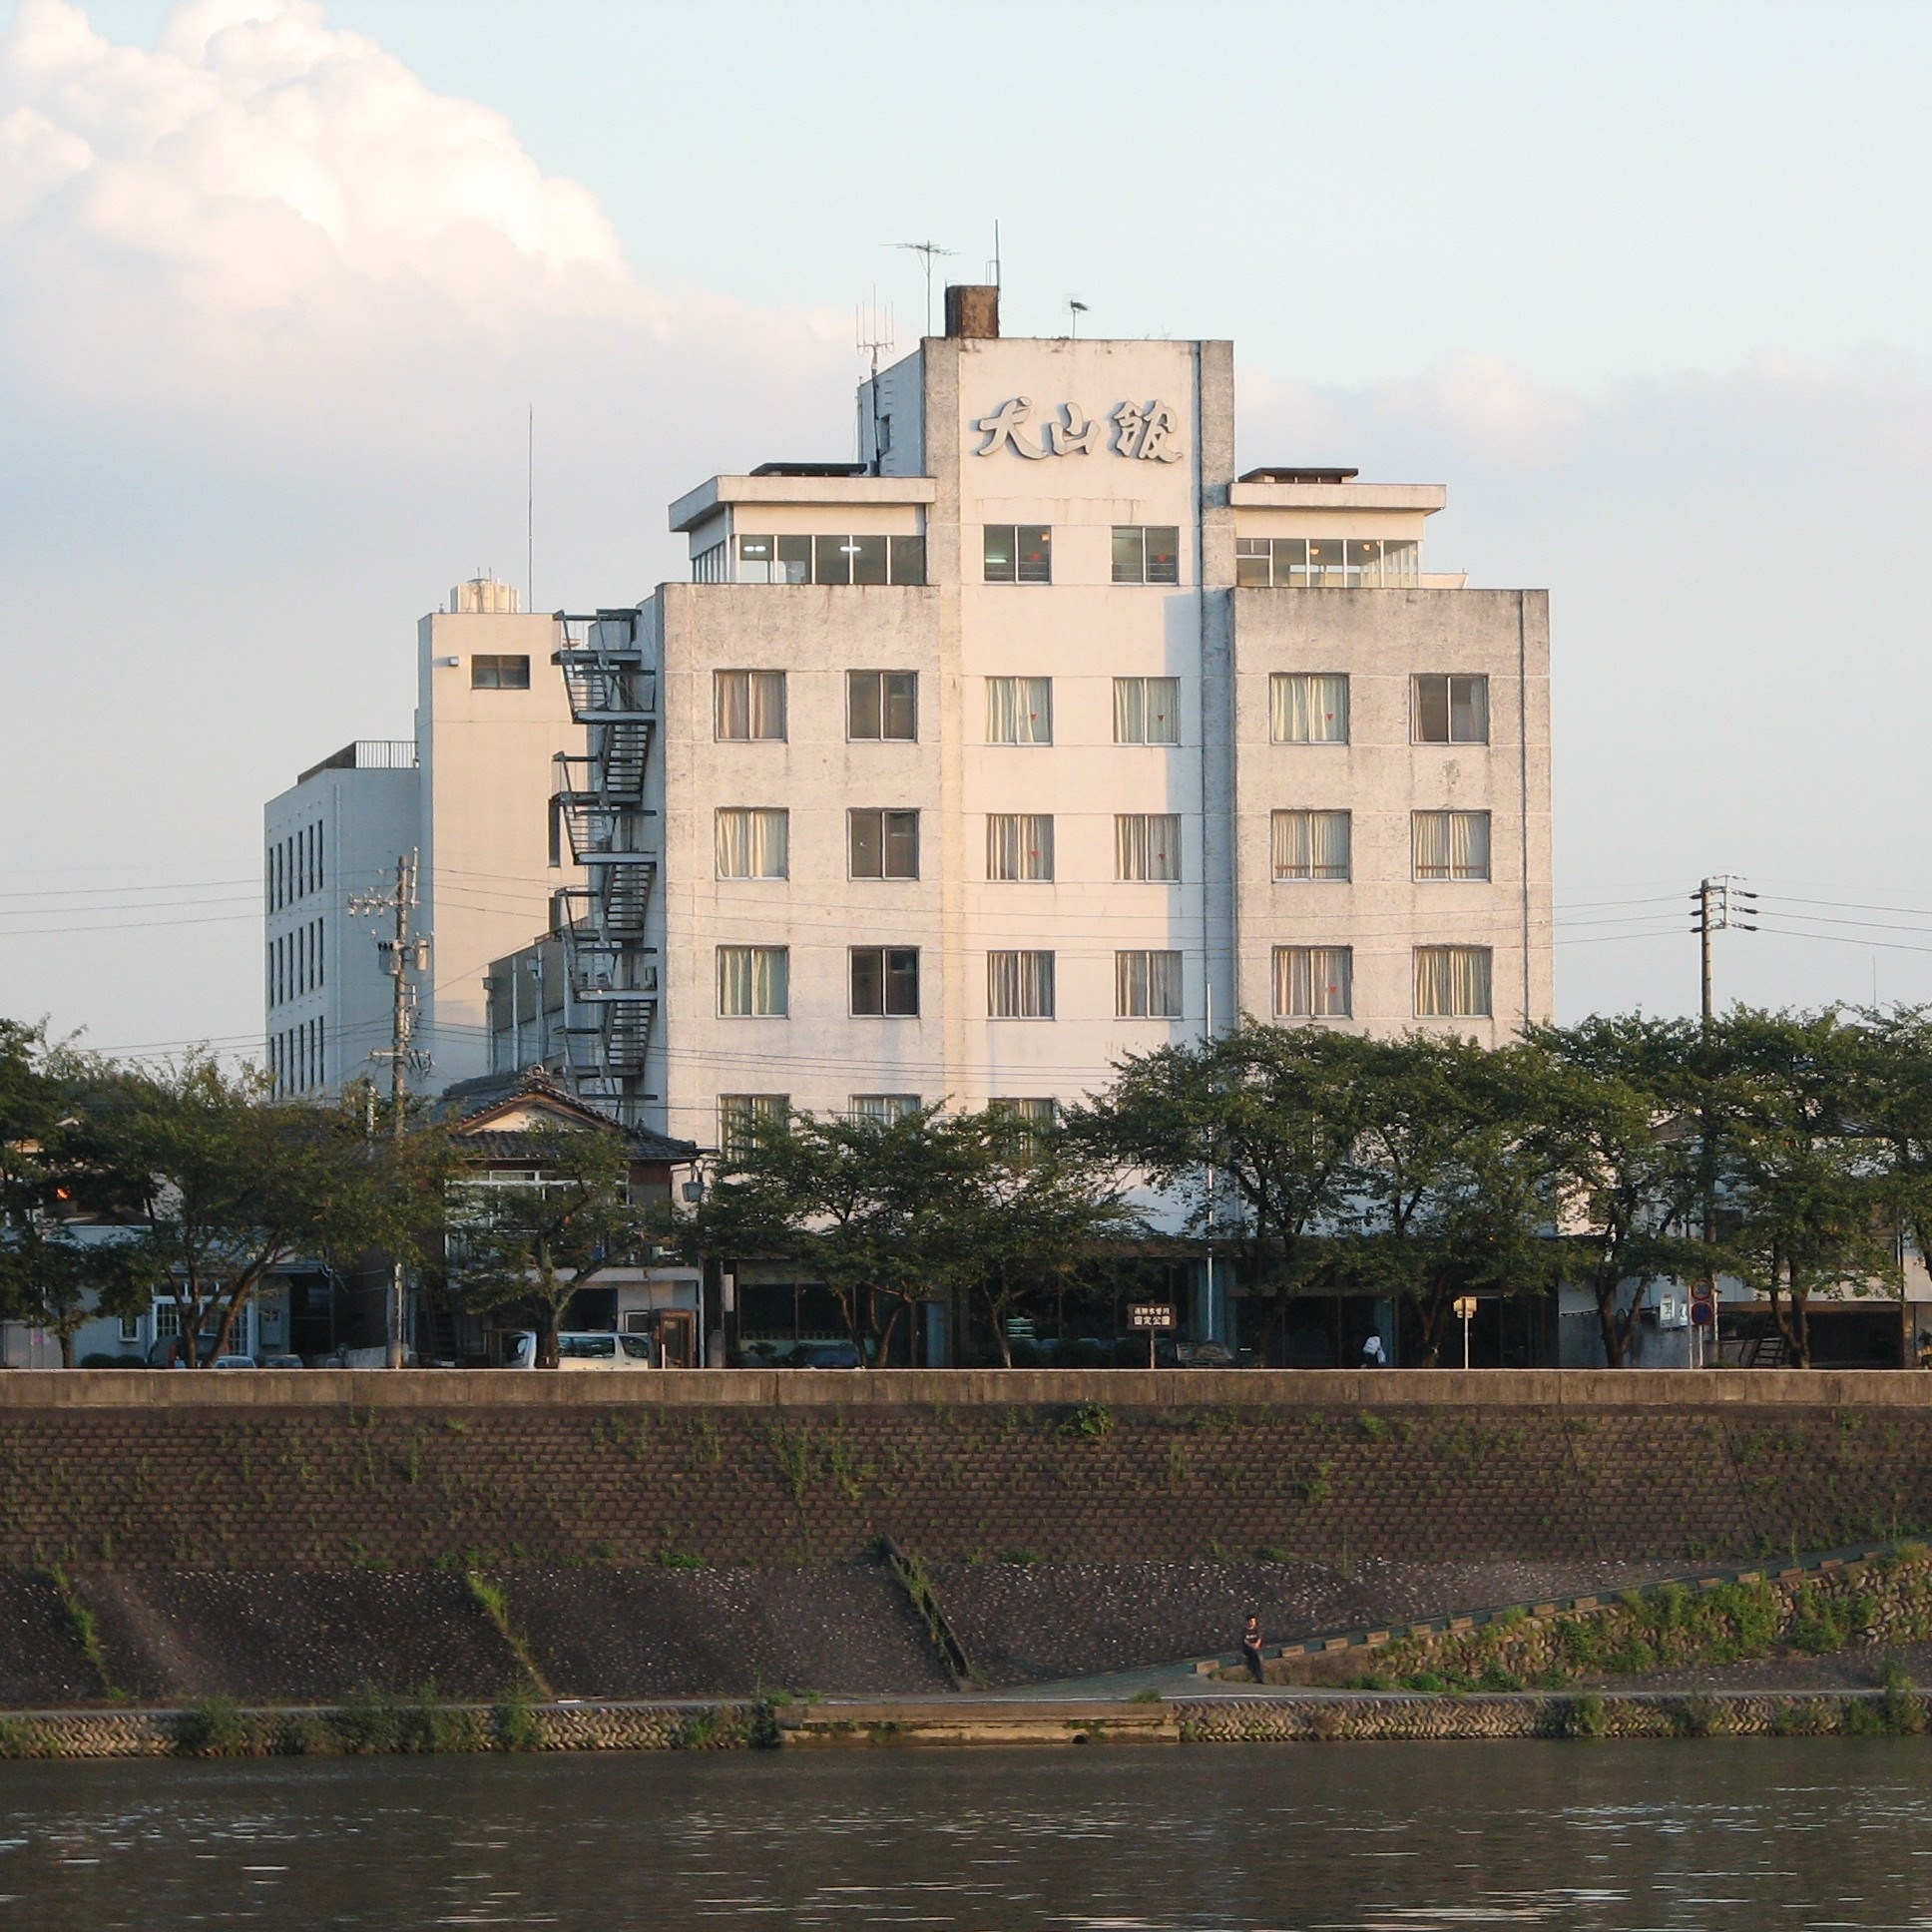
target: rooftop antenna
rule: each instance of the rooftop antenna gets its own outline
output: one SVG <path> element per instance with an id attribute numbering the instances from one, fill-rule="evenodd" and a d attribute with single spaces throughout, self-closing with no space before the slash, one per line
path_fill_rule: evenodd
<path id="1" fill-rule="evenodd" d="M 888 244 L 895 247 L 920 253 L 924 259 L 926 299 L 925 332 L 928 336 L 932 333 L 932 281 L 935 256 L 952 256 L 957 251 L 930 241 Z"/>
<path id="2" fill-rule="evenodd" d="M 1000 230 L 1000 223 L 996 220 L 994 224 L 994 251 L 988 267 L 989 277 L 997 290 L 1002 287 L 1002 263 Z"/>
<path id="3" fill-rule="evenodd" d="M 527 412 L 526 470 L 526 597 L 525 610 L 530 613 L 535 611 L 534 588 L 534 404 L 530 403 Z"/>
<path id="4" fill-rule="evenodd" d="M 875 381 L 879 372 L 881 352 L 891 352 L 894 345 L 894 316 L 889 306 L 882 311 L 878 306 L 875 287 L 870 307 L 861 306 L 856 312 L 856 347 L 861 354 L 869 353 L 871 378 Z"/>
<path id="5" fill-rule="evenodd" d="M 1089 305 L 1078 298 L 1068 296 L 1066 304 L 1070 312 L 1070 332 L 1073 339 L 1078 339 L 1078 329 L 1079 317 L 1088 311 Z"/>

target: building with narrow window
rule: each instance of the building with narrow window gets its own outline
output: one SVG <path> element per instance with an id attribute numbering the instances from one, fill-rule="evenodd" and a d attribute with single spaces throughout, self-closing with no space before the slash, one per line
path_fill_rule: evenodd
<path id="1" fill-rule="evenodd" d="M 950 290 L 947 331 L 860 388 L 856 461 L 771 464 L 705 482 L 671 508 L 691 547 L 691 581 L 664 585 L 641 608 L 572 623 L 561 659 L 590 747 L 557 807 L 587 881 L 549 937 L 492 968 L 491 1037 L 499 1071 L 542 1057 L 640 1125 L 711 1146 L 779 1106 L 888 1113 L 923 1102 L 1006 1103 L 1041 1116 L 1105 1084 L 1118 1058 L 1251 1016 L 1379 1031 L 1445 1027 L 1493 1043 L 1552 1009 L 1547 595 L 1471 588 L 1424 556 L 1440 486 L 1363 483 L 1352 470 L 1236 466 L 1232 350 L 1225 342 L 1002 339 L 994 289 Z M 538 985 L 559 1005 L 554 1028 L 539 1017 Z"/>

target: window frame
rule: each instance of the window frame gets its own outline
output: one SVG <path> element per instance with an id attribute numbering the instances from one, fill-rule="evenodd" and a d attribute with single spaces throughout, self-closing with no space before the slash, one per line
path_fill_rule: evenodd
<path id="1" fill-rule="evenodd" d="M 733 1129 L 765 1120 L 785 1120 L 790 1114 L 790 1096 L 786 1094 L 754 1093 L 721 1094 L 717 1096 L 719 1149 L 727 1158 L 738 1158 L 745 1150 L 745 1143 Z"/>
<path id="2" fill-rule="evenodd" d="M 1029 748 L 1052 745 L 1054 741 L 1054 679 L 1050 676 L 1004 674 L 986 677 L 984 681 L 987 699 L 986 743 Z M 1044 724 L 1044 734 L 1027 737 L 1001 737 L 993 735 L 995 721 L 995 687 L 1029 685 L 1044 688 L 1044 703 L 1036 707 L 1029 701 L 1025 708 L 1026 718 Z M 1022 714 L 1017 702 L 1011 709 L 1015 720 Z"/>
<path id="3" fill-rule="evenodd" d="M 1411 881 L 1435 884 L 1493 883 L 1493 815 L 1488 809 L 1476 810 L 1444 807 L 1411 810 Z M 1481 870 L 1455 870 L 1455 824 L 1458 819 L 1480 826 Z M 1442 847 L 1448 854 L 1440 868 L 1423 866 L 1422 837 L 1425 820 L 1442 822 Z"/>
<path id="4" fill-rule="evenodd" d="M 917 742 L 919 738 L 918 722 L 918 675 L 917 671 L 852 669 L 846 671 L 846 735 L 849 742 Z M 889 681 L 904 680 L 908 688 L 900 693 L 896 702 L 903 707 L 911 728 L 903 731 L 887 730 L 886 726 L 892 720 L 895 699 L 890 695 Z M 878 728 L 867 730 L 859 728 L 860 694 L 869 690 L 869 716 Z"/>
<path id="5" fill-rule="evenodd" d="M 471 691 L 527 691 L 531 689 L 531 657 L 527 654 L 478 653 L 470 655 Z M 506 682 L 504 674 L 507 669 L 510 674 Z"/>
<path id="6" fill-rule="evenodd" d="M 1353 945 L 1278 944 L 1272 948 L 1270 958 L 1270 1001 L 1274 1020 L 1294 1021 L 1353 1020 Z M 1284 965 L 1295 956 L 1305 956 L 1308 961 L 1309 1008 L 1305 1011 L 1298 1010 L 1283 1000 Z M 1339 983 L 1340 1007 L 1324 1006 L 1315 989 L 1324 987 L 1331 995 Z M 1342 962 L 1338 981 L 1329 967 L 1316 968 L 1323 958 Z"/>
<path id="7" fill-rule="evenodd" d="M 1271 809 L 1269 817 L 1269 865 L 1271 882 L 1279 884 L 1339 884 L 1352 882 L 1352 809 L 1330 807 L 1288 807 Z M 1309 854 L 1308 870 L 1283 870 L 1280 857 L 1282 821 L 1297 818 L 1310 821 L 1306 843 Z M 1341 842 L 1344 856 L 1339 870 L 1317 868 L 1314 854 L 1317 849 L 1313 821 L 1318 819 L 1340 819 L 1343 829 Z"/>
<path id="8" fill-rule="evenodd" d="M 1182 844 L 1184 836 L 1184 815 L 1176 812 L 1115 813 L 1115 882 L 1176 884 L 1184 882 Z M 1156 870 L 1157 845 L 1165 845 L 1170 870 Z M 1172 827 L 1171 835 L 1158 837 L 1154 828 L 1160 822 Z M 1146 869 L 1131 869 L 1137 862 Z M 1129 830 L 1138 825 L 1138 834 Z"/>
<path id="9" fill-rule="evenodd" d="M 1410 681 L 1411 741 L 1418 744 L 1487 745 L 1492 742 L 1493 722 L 1490 704 L 1490 678 L 1488 674 L 1412 673 Z M 1456 735 L 1456 688 L 1459 684 L 1470 686 L 1480 694 L 1480 735 Z M 1424 735 L 1425 687 L 1442 686 L 1441 701 L 1443 726 L 1446 736 Z"/>
<path id="10" fill-rule="evenodd" d="M 1347 672 L 1275 671 L 1269 674 L 1268 693 L 1268 732 L 1270 744 L 1348 746 L 1352 740 L 1352 679 Z M 1307 708 L 1308 717 L 1334 718 L 1338 723 L 1339 734 L 1331 736 L 1284 736 L 1279 727 L 1288 707 L 1277 699 L 1291 681 L 1331 681 L 1340 687 L 1340 703 L 1332 712 L 1312 703 Z"/>
<path id="11" fill-rule="evenodd" d="M 789 1019 L 789 946 L 785 945 L 720 944 L 716 948 L 716 1012 L 721 1019 Z M 780 961 L 777 973 L 778 1004 L 760 1009 L 756 1004 L 758 980 L 757 958 L 760 954 Z M 740 1010 L 726 1004 L 727 959 L 735 961 L 740 955 L 744 961 L 746 1005 Z"/>
<path id="12" fill-rule="evenodd" d="M 919 809 L 902 807 L 847 807 L 847 846 L 848 878 L 852 880 L 917 881 L 921 875 L 921 830 Z M 859 834 L 863 822 L 873 820 L 871 836 L 879 870 L 860 870 Z M 910 870 L 887 870 L 897 840 L 901 862 L 905 858 L 906 828 L 904 821 L 910 821 Z"/>
<path id="13" fill-rule="evenodd" d="M 1152 675 L 1114 677 L 1114 743 L 1122 745 L 1132 744 L 1166 746 L 1180 744 L 1180 718 L 1181 680 L 1177 677 Z M 1158 737 L 1148 734 L 1149 719 L 1158 715 L 1150 701 L 1150 690 L 1158 685 L 1168 687 L 1170 700 L 1165 713 L 1171 735 Z M 1138 708 L 1142 735 L 1124 735 L 1124 725 L 1130 722 L 1128 716 L 1137 706 L 1128 700 L 1138 687 Z"/>
<path id="14" fill-rule="evenodd" d="M 1057 1017 L 1057 987 L 1056 954 L 1047 948 L 993 949 L 987 952 L 987 1017 L 992 1020 L 1051 1021 Z M 1014 999 L 1010 1009 L 1003 1007 L 999 996 L 1003 962 L 1013 962 L 1011 969 Z"/>
<path id="15" fill-rule="evenodd" d="M 1186 1017 L 1186 980 L 1184 952 L 1171 948 L 1133 948 L 1116 950 L 1116 1019 L 1180 1020 Z M 1156 1006 L 1156 990 L 1166 991 L 1168 1004 Z M 1157 976 L 1156 960 L 1162 962 Z"/>
<path id="16" fill-rule="evenodd" d="M 715 741 L 733 743 L 773 743 L 788 741 L 788 680 L 785 670 L 748 667 L 715 667 L 713 673 Z M 744 679 L 744 710 L 747 728 L 743 734 L 725 731 L 727 680 Z M 760 708 L 754 701 L 758 689 L 777 691 L 776 730 L 760 732 L 750 728 L 757 721 Z M 770 681 L 760 687 L 757 680 Z"/>
<path id="17" fill-rule="evenodd" d="M 1181 526 L 1112 526 L 1112 584 L 1135 586 L 1178 586 L 1180 581 Z M 1152 541 L 1157 536 L 1167 539 L 1168 557 L 1165 565 L 1158 565 L 1151 559 Z"/>
<path id="18" fill-rule="evenodd" d="M 852 1018 L 918 1018 L 920 1014 L 920 948 L 873 945 L 848 948 L 848 1011 Z M 875 974 L 877 1005 L 860 1005 L 861 962 Z M 894 1004 L 895 976 L 900 1004 Z"/>
<path id="19" fill-rule="evenodd" d="M 723 881 L 762 881 L 789 879 L 789 812 L 787 807 L 716 806 L 714 847 L 716 878 Z M 780 869 L 774 872 L 728 871 L 724 869 L 724 820 L 739 816 L 754 820 L 762 818 L 777 821 Z M 748 850 L 756 841 L 747 835 L 745 842 Z"/>
<path id="20" fill-rule="evenodd" d="M 982 582 L 990 584 L 1052 585 L 1052 526 L 987 524 L 982 526 Z M 997 561 L 993 554 L 1000 535 L 1005 537 L 1006 558 Z M 1024 554 L 1030 546 L 1037 555 L 1030 561 Z"/>
<path id="21" fill-rule="evenodd" d="M 1412 950 L 1412 965 L 1414 1017 L 1420 1019 L 1495 1019 L 1494 947 L 1450 942 L 1415 946 Z M 1424 960 L 1438 958 L 1446 961 L 1458 956 L 1481 961 L 1481 993 L 1484 1003 L 1481 1007 L 1424 1007 Z M 1454 998 L 1453 974 L 1450 998 Z"/>
<path id="22" fill-rule="evenodd" d="M 1055 813 L 986 813 L 986 881 L 999 883 L 1051 883 L 1055 881 Z M 1008 824 L 1016 826 L 1014 850 L 1023 858 L 1030 853 L 1040 864 L 1042 869 L 1008 872 L 995 870 L 998 835 L 995 828 Z M 1030 822 L 1035 827 L 1044 826 L 1044 836 L 1030 840 L 1026 829 Z"/>

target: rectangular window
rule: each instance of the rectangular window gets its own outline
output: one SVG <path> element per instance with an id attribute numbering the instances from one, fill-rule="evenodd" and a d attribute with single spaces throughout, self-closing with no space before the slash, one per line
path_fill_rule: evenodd
<path id="1" fill-rule="evenodd" d="M 847 1113 L 853 1120 L 872 1121 L 887 1124 L 904 1119 L 919 1112 L 923 1103 L 917 1094 L 855 1094 L 848 1097 Z"/>
<path id="2" fill-rule="evenodd" d="M 742 535 L 736 539 L 736 581 L 740 583 L 818 584 L 879 584 L 922 585 L 925 581 L 924 536 L 846 535 L 813 536 Z"/>
<path id="3" fill-rule="evenodd" d="M 1345 810 L 1316 810 L 1295 809 L 1273 811 L 1271 822 L 1271 852 L 1272 876 L 1275 881 L 1347 881 L 1351 875 L 1351 814 Z"/>
<path id="4" fill-rule="evenodd" d="M 472 688 L 480 690 L 530 690 L 530 658 L 526 655 L 476 655 L 471 658 Z"/>
<path id="5" fill-rule="evenodd" d="M 852 878 L 915 879 L 919 876 L 919 814 L 917 810 L 855 808 L 848 810 L 848 840 L 849 874 Z"/>
<path id="6" fill-rule="evenodd" d="M 883 534 L 873 535 L 855 535 L 848 539 L 851 572 L 850 581 L 856 585 L 884 585 L 888 580 L 888 540 Z"/>
<path id="7" fill-rule="evenodd" d="M 1180 816 L 1176 814 L 1116 814 L 1116 875 L 1119 880 L 1168 882 L 1180 880 Z"/>
<path id="8" fill-rule="evenodd" d="M 1419 545 L 1412 540 L 1340 538 L 1319 540 L 1294 537 L 1236 539 L 1236 582 L 1241 588 L 1413 588 L 1419 584 Z"/>
<path id="9" fill-rule="evenodd" d="M 1347 743 L 1349 739 L 1349 682 L 1345 674 L 1276 673 L 1270 677 L 1270 736 L 1277 743 Z"/>
<path id="10" fill-rule="evenodd" d="M 987 879 L 994 881 L 1051 881 L 1054 876 L 1054 820 L 1052 814 L 987 814 Z"/>
<path id="11" fill-rule="evenodd" d="M 1180 1018 L 1183 1011 L 1183 977 L 1181 952 L 1132 950 L 1116 952 L 1117 1017 L 1130 1018 Z"/>
<path id="12" fill-rule="evenodd" d="M 780 671 L 731 670 L 714 672 L 716 736 L 722 740 L 783 740 L 786 734 L 786 699 L 785 674 Z"/>
<path id="13" fill-rule="evenodd" d="M 719 1134 L 721 1150 L 729 1158 L 742 1158 L 750 1149 L 759 1131 L 782 1125 L 789 1113 L 789 1096 L 777 1094 L 727 1094 L 719 1096 Z"/>
<path id="14" fill-rule="evenodd" d="M 890 580 L 893 584 L 918 586 L 926 583 L 925 540 L 922 535 L 891 536 L 888 541 Z"/>
<path id="15" fill-rule="evenodd" d="M 1492 1012 L 1492 955 L 1491 948 L 1466 946 L 1427 946 L 1414 949 L 1414 1010 L 1417 1017 L 1489 1017 Z"/>
<path id="16" fill-rule="evenodd" d="M 850 949 L 851 1012 L 857 1016 L 914 1017 L 919 1012 L 919 954 L 916 948 L 863 947 Z"/>
<path id="17" fill-rule="evenodd" d="M 1489 739 L 1488 678 L 1480 675 L 1416 675 L 1412 680 L 1412 713 L 1414 741 L 1442 743 L 1487 743 Z"/>
<path id="18" fill-rule="evenodd" d="M 1112 577 L 1115 584 L 1179 584 L 1179 527 L 1114 527 L 1112 535 Z"/>
<path id="19" fill-rule="evenodd" d="M 720 946 L 717 950 L 720 1013 L 724 1017 L 786 1017 L 788 1012 L 788 949 L 783 947 Z"/>
<path id="20" fill-rule="evenodd" d="M 1163 677 L 1134 677 L 1114 679 L 1114 733 L 1116 743 L 1178 743 L 1179 679 Z"/>
<path id="21" fill-rule="evenodd" d="M 1019 1151 L 1030 1155 L 1037 1153 L 1056 1124 L 1058 1116 L 1057 1101 L 1047 1097 L 1021 1097 L 989 1100 L 986 1111 L 988 1116 L 1012 1124 Z"/>
<path id="22" fill-rule="evenodd" d="M 1352 949 L 1347 947 L 1276 947 L 1273 953 L 1274 1013 L 1277 1018 L 1348 1018 L 1352 1012 Z"/>
<path id="23" fill-rule="evenodd" d="M 833 535 L 819 535 L 812 538 L 814 554 L 813 582 L 820 585 L 843 585 L 852 582 L 852 565 L 857 546 L 851 537 Z"/>
<path id="24" fill-rule="evenodd" d="M 140 1338 L 141 1318 L 137 1315 L 124 1315 L 120 1317 L 119 1338 L 124 1343 L 138 1342 Z"/>
<path id="25" fill-rule="evenodd" d="M 911 672 L 853 671 L 847 672 L 848 738 L 913 740 L 917 739 L 917 673 Z"/>
<path id="26" fill-rule="evenodd" d="M 1050 744 L 1052 740 L 1052 679 L 1035 677 L 1001 677 L 987 679 L 987 743 L 1028 744 Z"/>
<path id="27" fill-rule="evenodd" d="M 991 583 L 1051 584 L 1051 528 L 1047 526 L 984 526 L 984 581 Z"/>
<path id="28" fill-rule="evenodd" d="M 1054 954 L 1050 951 L 1001 951 L 988 953 L 988 1017 L 1039 1019 L 1054 1018 Z"/>
<path id="29" fill-rule="evenodd" d="M 1490 877 L 1490 813 L 1470 811 L 1419 811 L 1412 813 L 1412 843 L 1413 877 L 1418 881 L 1487 881 Z"/>
<path id="30" fill-rule="evenodd" d="M 722 541 L 694 554 L 692 561 L 693 582 L 703 584 L 714 584 L 725 581 L 727 553 L 727 546 Z"/>
<path id="31" fill-rule="evenodd" d="M 782 879 L 788 877 L 788 811 L 782 808 L 720 807 L 716 814 L 716 866 L 719 879 Z"/>

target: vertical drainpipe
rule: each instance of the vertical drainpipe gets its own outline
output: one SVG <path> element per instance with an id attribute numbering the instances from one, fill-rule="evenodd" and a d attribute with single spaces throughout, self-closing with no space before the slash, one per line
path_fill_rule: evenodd
<path id="1" fill-rule="evenodd" d="M 1526 1025 L 1532 1017 L 1532 987 L 1533 939 L 1532 932 L 1529 738 L 1526 602 L 1527 592 L 1517 591 L 1518 618 L 1519 735 L 1519 811 L 1521 866 L 1520 894 L 1523 986 L 1522 991 L 1522 1020 Z"/>

